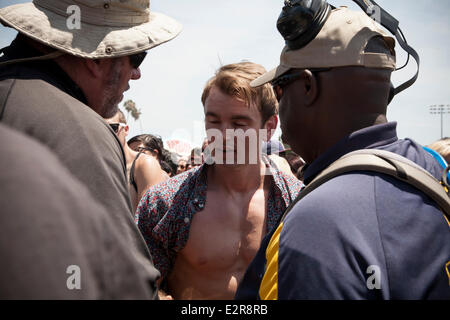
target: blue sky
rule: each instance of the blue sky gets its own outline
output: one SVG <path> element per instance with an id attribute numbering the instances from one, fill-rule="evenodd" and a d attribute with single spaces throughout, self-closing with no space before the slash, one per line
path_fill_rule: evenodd
<path id="1" fill-rule="evenodd" d="M 151 0 L 151 10 L 164 13 L 175 18 L 183 24 L 184 30 L 175 40 L 151 50 L 142 66 L 142 76 L 140 80 L 131 82 L 131 89 L 126 92 L 124 100 L 133 99 L 142 112 L 141 121 L 136 123 L 130 119 L 131 136 L 142 132 L 160 134 L 164 139 L 179 138 L 190 141 L 195 145 L 200 145 L 205 134 L 203 128 L 203 109 L 200 99 L 203 88 L 206 82 L 221 65 L 246 60 L 262 64 L 268 71 L 278 65 L 280 53 L 283 47 L 283 40 L 276 29 L 276 21 L 283 4 L 283 0 L 232 0 L 222 1 L 200 0 Z M 389 121 L 398 121 L 398 134 L 400 138 L 409 137 L 423 144 L 427 144 L 440 138 L 440 116 L 431 115 L 428 106 L 439 104 L 450 104 L 450 12 L 450 0 L 378 0 L 377 2 L 400 21 L 400 25 L 409 42 L 421 55 L 421 73 L 419 79 L 413 87 L 396 97 L 389 107 L 388 116 Z M 409 68 L 394 73 L 393 80 L 397 86 L 411 77 L 414 73 L 415 64 L 412 60 Z M 0 46 L 7 46 L 16 34 L 12 29 L 0 27 Z M 336 6 L 344 5 L 359 10 L 350 0 L 332 1 L 329 2 Z M 450 136 L 450 115 L 445 115 L 444 120 L 444 136 Z M 402 65 L 406 58 L 402 49 L 397 46 L 398 64 Z M 16 1 L 2 0 L 0 7 L 29 1 Z"/>

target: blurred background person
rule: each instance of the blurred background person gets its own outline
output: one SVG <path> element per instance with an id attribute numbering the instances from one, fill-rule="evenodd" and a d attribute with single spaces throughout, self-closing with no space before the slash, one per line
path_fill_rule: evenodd
<path id="1" fill-rule="evenodd" d="M 428 146 L 427 147 L 439 153 L 445 160 L 447 164 L 447 166 L 450 162 L 450 138 L 446 136 L 446 138 L 441 139 L 433 143 Z"/>
<path id="2" fill-rule="evenodd" d="M 128 140 L 127 145 L 133 150 L 137 152 L 139 151 L 139 148 L 145 148 L 145 146 L 143 142 L 144 140 L 145 134 L 141 134 L 136 136 L 135 136 Z"/>
<path id="3" fill-rule="evenodd" d="M 284 146 L 280 141 L 275 140 L 271 140 L 266 143 L 264 143 L 262 148 L 263 152 L 268 156 L 270 160 L 272 160 L 279 170 L 292 177 L 297 179 L 296 173 L 292 170 L 290 165 L 288 161 L 282 156 L 286 150 Z"/>
<path id="4" fill-rule="evenodd" d="M 305 167 L 305 161 L 289 147 L 290 146 L 285 145 L 285 150 L 282 152 L 280 152 L 280 156 L 284 158 L 288 162 L 292 172 L 299 180 L 303 181 L 303 174 Z"/>
<path id="5" fill-rule="evenodd" d="M 192 149 L 190 157 L 190 164 L 189 169 L 191 169 L 202 165 L 204 161 L 203 157 L 203 153 L 201 148 L 195 148 L 193 149 Z"/>
<path id="6" fill-rule="evenodd" d="M 176 175 L 180 174 L 188 170 L 188 160 L 186 158 L 182 157 L 178 160 Z"/>
<path id="7" fill-rule="evenodd" d="M 126 123 L 126 119 L 122 111 L 119 110 L 113 117 L 106 120 L 116 134 L 123 148 L 126 160 L 127 175 L 129 184 L 129 189 L 133 210 L 136 210 L 138 203 L 141 198 L 150 187 L 166 180 L 169 178 L 168 174 L 162 169 L 157 157 L 158 150 L 154 149 L 140 148 L 138 152 L 131 149 L 126 142 L 126 138 L 129 132 L 129 127 Z M 143 152 L 148 149 L 152 156 Z"/>
<path id="8" fill-rule="evenodd" d="M 153 157 L 158 160 L 162 169 L 167 173 L 169 177 L 176 175 L 176 165 L 172 158 L 173 157 L 171 152 L 164 148 L 164 144 L 161 137 L 151 134 L 142 134 L 132 138 L 128 140 L 127 145 L 133 150 L 137 152 L 141 151 L 146 154 Z"/>

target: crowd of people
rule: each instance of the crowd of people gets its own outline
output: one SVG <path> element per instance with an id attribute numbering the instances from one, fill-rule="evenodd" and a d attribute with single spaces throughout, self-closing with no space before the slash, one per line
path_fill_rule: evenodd
<path id="1" fill-rule="evenodd" d="M 148 133 L 129 138 L 129 127 L 119 104 L 131 81 L 141 78 L 140 68 L 147 51 L 176 37 L 183 27 L 169 16 L 149 11 L 150 1 L 109 1 L 93 0 L 93 6 L 82 6 L 81 30 L 66 31 L 66 18 L 55 1 L 42 1 L 0 8 L 0 22 L 20 32 L 0 58 L 0 180 L 1 184 L 0 203 L 0 299 L 243 299 L 247 300 L 326 299 L 450 299 L 450 210 L 446 170 L 450 157 L 450 138 L 425 147 L 410 139 L 398 139 L 395 122 L 388 122 L 386 112 L 391 95 L 391 74 L 396 68 L 395 40 L 363 12 L 333 7 L 315 36 L 300 47 L 285 46 L 279 67 L 268 72 L 261 64 L 245 61 L 221 66 L 206 83 L 201 93 L 207 138 L 188 155 L 180 155 L 166 149 L 161 137 Z M 380 172 L 361 162 L 359 169 L 338 173 L 325 179 L 323 175 L 341 159 L 363 149 L 394 169 Z M 418 175 L 418 170 L 433 182 L 428 190 L 410 183 Z M 280 121 L 283 141 L 272 138 Z M 286 1 L 286 6 L 300 5 Z"/>

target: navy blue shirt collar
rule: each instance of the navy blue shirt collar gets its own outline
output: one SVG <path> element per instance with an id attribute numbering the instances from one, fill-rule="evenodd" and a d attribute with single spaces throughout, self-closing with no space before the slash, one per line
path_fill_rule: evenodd
<path id="1" fill-rule="evenodd" d="M 359 130 L 342 139 L 336 144 L 329 149 L 306 168 L 304 176 L 304 182 L 306 186 L 319 174 L 331 164 L 346 154 L 361 149 L 369 149 L 376 148 L 396 142 L 398 139 L 396 131 L 397 123 L 395 122 L 389 122 L 391 123 L 382 124 L 369 127 Z"/>

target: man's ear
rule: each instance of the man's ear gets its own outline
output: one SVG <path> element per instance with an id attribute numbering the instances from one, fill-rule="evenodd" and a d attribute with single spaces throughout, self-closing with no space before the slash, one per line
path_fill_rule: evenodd
<path id="1" fill-rule="evenodd" d="M 310 70 L 306 69 L 304 70 L 303 70 L 300 77 L 301 81 L 299 81 L 300 90 L 302 90 L 303 96 L 303 101 L 304 105 L 309 106 L 310 106 L 314 103 L 318 96 L 319 91 L 317 78 L 316 77 Z"/>
<path id="2" fill-rule="evenodd" d="M 106 64 L 107 64 L 109 59 L 94 59 L 96 60 L 90 59 L 84 59 L 84 63 L 87 69 L 91 75 L 95 78 L 101 78 L 104 72 Z"/>
<path id="3" fill-rule="evenodd" d="M 264 129 L 268 130 L 267 131 L 267 138 L 266 142 L 271 140 L 276 130 L 278 123 L 278 116 L 276 115 L 272 115 L 266 122 L 264 125 Z"/>

